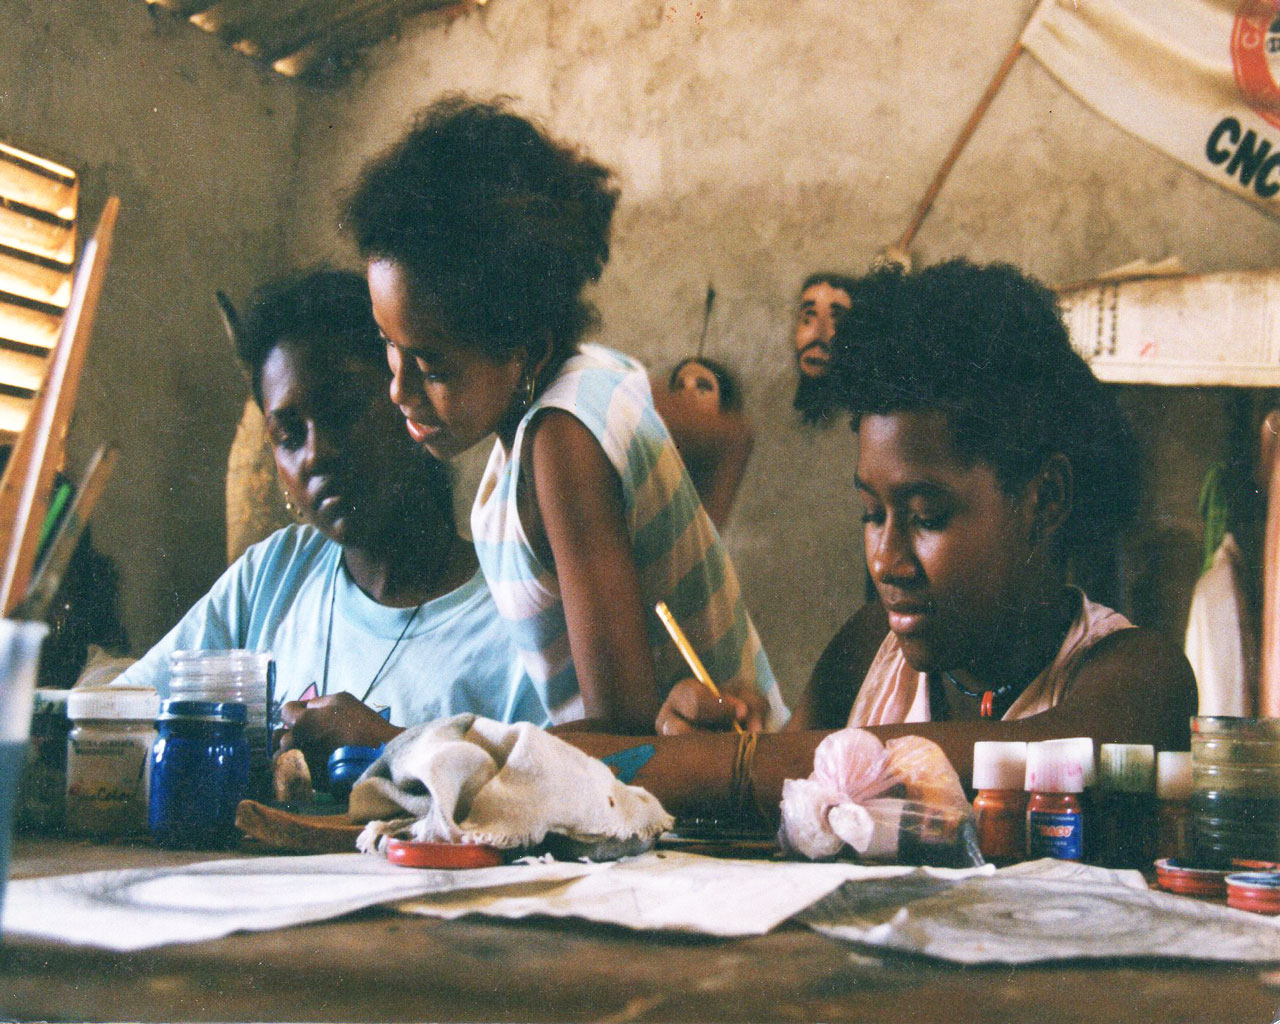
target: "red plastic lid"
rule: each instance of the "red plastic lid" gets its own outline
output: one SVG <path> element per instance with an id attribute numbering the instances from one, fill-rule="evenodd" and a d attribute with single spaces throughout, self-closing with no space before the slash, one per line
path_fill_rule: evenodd
<path id="1" fill-rule="evenodd" d="M 505 860 L 503 851 L 491 846 L 475 844 L 460 844 L 433 842 L 420 842 L 392 839 L 388 839 L 386 846 L 386 855 L 389 862 L 406 867 L 440 869 L 464 869 L 500 866 Z"/>
<path id="2" fill-rule="evenodd" d="M 1228 906 L 1257 913 L 1273 915 L 1280 915 L 1280 872 L 1271 871 L 1238 873 L 1227 876 L 1226 881 Z"/>
<path id="3" fill-rule="evenodd" d="M 1165 858 L 1155 861 L 1158 885 L 1165 890 L 1182 895 L 1221 898 L 1227 893 L 1226 880 L 1231 871 L 1197 868 L 1188 866 L 1174 859 Z"/>

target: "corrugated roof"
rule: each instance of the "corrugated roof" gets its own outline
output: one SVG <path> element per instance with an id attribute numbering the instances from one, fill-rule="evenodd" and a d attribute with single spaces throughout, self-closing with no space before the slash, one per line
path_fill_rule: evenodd
<path id="1" fill-rule="evenodd" d="M 286 75 L 316 81 L 332 80 L 351 68 L 366 48 L 399 32 L 407 20 L 433 11 L 440 17 L 453 17 L 481 7 L 487 0 L 216 0 L 146 0 L 151 9 L 186 19 L 218 37 L 228 45 Z"/>

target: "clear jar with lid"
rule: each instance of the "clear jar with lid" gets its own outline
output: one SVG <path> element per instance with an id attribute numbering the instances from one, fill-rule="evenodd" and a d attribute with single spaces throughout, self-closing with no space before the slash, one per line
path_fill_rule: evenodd
<path id="1" fill-rule="evenodd" d="M 1280 861 L 1280 719 L 1253 719 L 1216 716 L 1199 716 L 1192 719 L 1191 758 L 1193 788 L 1190 825 L 1194 861 L 1197 867 L 1228 868 L 1236 860 Z"/>
<path id="2" fill-rule="evenodd" d="M 72 723 L 67 750 L 66 827 L 72 833 L 106 837 L 143 833 L 147 829 L 149 761 L 155 734 L 154 722 L 159 706 L 159 695 L 151 688 L 125 687 L 107 687 L 96 689 L 74 689 L 68 693 L 67 714 Z"/>
<path id="3" fill-rule="evenodd" d="M 170 676 L 167 697 L 176 700 L 243 703 L 246 709 L 245 732 L 249 746 L 251 778 L 249 795 L 265 799 L 271 791 L 270 732 L 275 724 L 275 667 L 272 652 L 241 649 L 172 651 L 169 657 Z"/>

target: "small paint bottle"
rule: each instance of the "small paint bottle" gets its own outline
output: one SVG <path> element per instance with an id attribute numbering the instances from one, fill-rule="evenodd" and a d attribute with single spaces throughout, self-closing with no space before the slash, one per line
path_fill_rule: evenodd
<path id="1" fill-rule="evenodd" d="M 1191 756 L 1189 752 L 1173 751 L 1160 751 L 1156 757 L 1156 782 L 1157 818 L 1156 857 L 1184 860 L 1190 855 L 1191 845 L 1189 833 L 1192 789 Z"/>
<path id="2" fill-rule="evenodd" d="M 1107 867 L 1149 869 L 1155 860 L 1156 812 L 1155 785 L 1155 750 L 1150 744 L 1101 744 L 1099 751 L 1099 779 L 1100 785 L 1098 825 L 1100 863 Z"/>
<path id="3" fill-rule="evenodd" d="M 1079 759 L 1059 743 L 1043 742 L 1028 744 L 1025 787 L 1029 795 L 1027 814 L 1027 855 L 1032 859 L 1046 857 L 1079 861 L 1084 855 L 1085 819 L 1079 795 L 1084 791 L 1084 771 Z"/>
<path id="4" fill-rule="evenodd" d="M 1026 767 L 1027 744 L 1023 742 L 977 741 L 974 746 L 973 788 L 977 791 L 973 804 L 980 851 L 986 860 L 997 865 L 1009 864 L 1024 859 L 1026 852 L 1026 822 L 1028 795 L 1024 787 Z"/>
<path id="5" fill-rule="evenodd" d="M 105 687 L 97 689 L 72 688 L 67 697 L 67 714 L 71 724 L 67 742 L 66 795 L 65 816 L 67 830 L 74 834 L 107 837 L 146 832 L 150 750 L 156 734 L 153 726 L 160 699 L 153 688 Z"/>
<path id="6" fill-rule="evenodd" d="M 1083 780 L 1083 789 L 1077 794 L 1081 813 L 1090 826 L 1085 832 L 1083 843 L 1083 860 L 1089 863 L 1096 863 L 1099 855 L 1098 844 L 1099 835 L 1095 824 L 1097 809 L 1097 781 L 1098 777 L 1094 742 L 1091 737 L 1072 737 L 1043 741 L 1048 748 L 1058 752 L 1057 756 L 1065 757 L 1079 765 Z"/>

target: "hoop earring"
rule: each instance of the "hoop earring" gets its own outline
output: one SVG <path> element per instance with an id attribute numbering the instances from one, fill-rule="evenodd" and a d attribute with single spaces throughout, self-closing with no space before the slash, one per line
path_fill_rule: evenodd
<path id="1" fill-rule="evenodd" d="M 536 390 L 536 375 L 524 373 L 517 385 L 516 399 L 513 418 L 517 420 L 524 415 L 533 404 Z"/>

